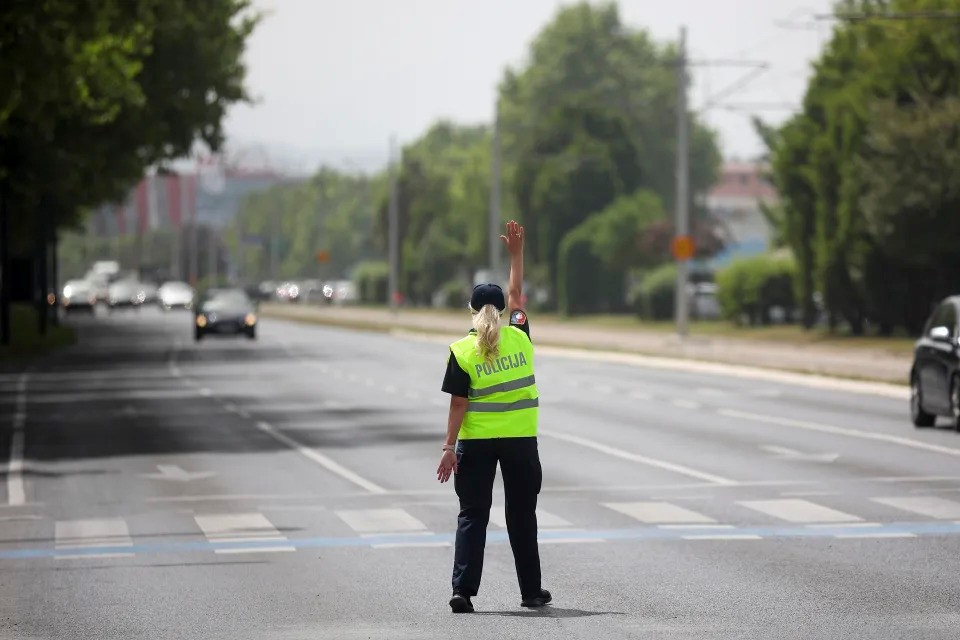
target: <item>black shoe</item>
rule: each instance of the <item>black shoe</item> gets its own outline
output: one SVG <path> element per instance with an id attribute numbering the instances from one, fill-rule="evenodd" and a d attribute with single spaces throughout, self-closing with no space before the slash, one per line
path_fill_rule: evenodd
<path id="1" fill-rule="evenodd" d="M 471 602 L 470 597 L 459 593 L 454 593 L 449 603 L 453 613 L 470 613 L 474 612 L 474 608 Z"/>
<path id="2" fill-rule="evenodd" d="M 549 591 L 541 588 L 539 595 L 532 597 L 522 599 L 521 606 L 531 608 L 538 608 L 544 606 L 552 601 L 552 597 Z"/>

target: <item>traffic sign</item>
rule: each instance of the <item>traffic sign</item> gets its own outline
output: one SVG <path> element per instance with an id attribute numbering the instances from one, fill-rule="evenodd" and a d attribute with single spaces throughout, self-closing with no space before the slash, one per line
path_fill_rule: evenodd
<path id="1" fill-rule="evenodd" d="M 321 250 L 315 254 L 315 258 L 318 263 L 327 263 L 330 257 L 329 252 L 325 250 Z"/>
<path id="2" fill-rule="evenodd" d="M 674 237 L 671 243 L 671 253 L 676 260 L 685 261 L 693 257 L 695 250 L 694 242 L 690 236 L 682 235 Z"/>

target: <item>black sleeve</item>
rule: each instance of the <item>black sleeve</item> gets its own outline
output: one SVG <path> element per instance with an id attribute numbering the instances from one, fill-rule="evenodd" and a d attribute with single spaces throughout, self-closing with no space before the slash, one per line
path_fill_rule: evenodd
<path id="1" fill-rule="evenodd" d="M 511 311 L 510 320 L 510 326 L 514 326 L 522 331 L 532 340 L 530 333 L 529 319 L 524 311 L 519 309 Z"/>
<path id="2" fill-rule="evenodd" d="M 448 357 L 447 367 L 442 386 L 442 391 L 452 395 L 466 398 L 469 394 L 470 382 L 469 374 L 462 369 L 453 354 L 452 349 Z"/>

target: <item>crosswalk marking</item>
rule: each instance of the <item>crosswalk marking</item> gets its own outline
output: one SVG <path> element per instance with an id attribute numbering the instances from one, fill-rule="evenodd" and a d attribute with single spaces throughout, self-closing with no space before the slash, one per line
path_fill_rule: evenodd
<path id="1" fill-rule="evenodd" d="M 543 529 L 571 527 L 571 523 L 563 518 L 549 512 L 538 509 L 536 513 L 538 528 Z M 491 509 L 490 514 L 490 522 L 501 528 L 506 528 L 506 519 L 504 505 L 500 504 L 494 504 Z"/>
<path id="2" fill-rule="evenodd" d="M 337 516 L 359 534 L 380 534 L 418 532 L 427 531 L 427 526 L 402 509 L 365 509 L 363 510 L 356 510 L 336 511 Z"/>
<path id="3" fill-rule="evenodd" d="M 653 524 L 681 524 L 714 523 L 714 519 L 694 511 L 666 502 L 630 502 L 628 503 L 602 503 L 606 507 L 612 509 L 644 523 Z"/>
<path id="4" fill-rule="evenodd" d="M 133 543 L 126 522 L 121 518 L 109 518 L 105 519 L 88 519 L 55 521 L 55 549 L 69 552 L 62 554 L 57 554 L 57 558 L 128 557 L 134 554 L 121 552 L 114 552 L 99 554 L 71 554 L 68 550 L 86 549 L 100 547 L 132 547 Z"/>
<path id="5" fill-rule="evenodd" d="M 762 540 L 761 536 L 753 534 L 706 534 L 702 535 L 693 535 L 681 536 L 685 540 L 715 540 L 719 541 L 726 540 Z"/>
<path id="6" fill-rule="evenodd" d="M 859 517 L 826 507 L 803 499 L 779 499 L 777 500 L 737 501 L 740 505 L 785 521 L 796 523 L 815 522 L 825 523 L 834 522 L 855 522 L 864 520 Z"/>
<path id="7" fill-rule="evenodd" d="M 872 501 L 899 509 L 927 516 L 932 518 L 945 520 L 949 519 L 960 518 L 960 503 L 935 496 L 917 496 L 913 497 L 891 497 L 871 498 Z"/>
<path id="8" fill-rule="evenodd" d="M 221 543 L 283 541 L 287 540 L 262 513 L 249 513 L 204 515 L 195 515 L 194 519 L 210 542 Z M 215 549 L 215 553 L 229 554 L 234 553 L 246 553 L 295 551 L 295 547 L 289 546 L 272 546 L 261 548 L 223 548 Z"/>

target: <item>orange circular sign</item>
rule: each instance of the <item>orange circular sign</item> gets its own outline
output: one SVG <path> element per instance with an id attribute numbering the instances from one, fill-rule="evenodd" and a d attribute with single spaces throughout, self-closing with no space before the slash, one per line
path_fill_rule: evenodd
<path id="1" fill-rule="evenodd" d="M 688 260 L 693 257 L 695 250 L 694 242 L 690 236 L 683 235 L 674 237 L 671 243 L 671 252 L 674 258 L 681 261 Z"/>

